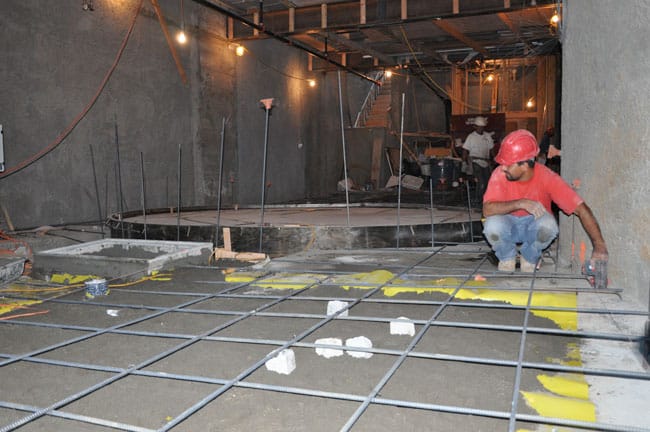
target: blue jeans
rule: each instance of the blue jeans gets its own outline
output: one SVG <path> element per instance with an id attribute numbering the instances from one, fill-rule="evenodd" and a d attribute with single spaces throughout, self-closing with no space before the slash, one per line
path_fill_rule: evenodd
<path id="1" fill-rule="evenodd" d="M 538 219 L 531 215 L 519 217 L 511 215 L 498 215 L 487 217 L 484 223 L 483 233 L 500 261 L 515 259 L 517 254 L 517 244 L 521 244 L 519 251 L 522 257 L 530 263 L 537 263 L 542 253 L 558 235 L 559 229 L 556 221 L 552 214 L 547 213 Z"/>

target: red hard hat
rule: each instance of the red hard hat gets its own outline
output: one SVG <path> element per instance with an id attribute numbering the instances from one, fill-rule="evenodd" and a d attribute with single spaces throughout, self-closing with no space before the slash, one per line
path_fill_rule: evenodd
<path id="1" fill-rule="evenodd" d="M 510 133 L 502 141 L 499 151 L 495 158 L 496 162 L 502 165 L 511 165 L 518 162 L 532 159 L 539 153 L 539 148 L 535 137 L 531 132 L 521 129 Z"/>

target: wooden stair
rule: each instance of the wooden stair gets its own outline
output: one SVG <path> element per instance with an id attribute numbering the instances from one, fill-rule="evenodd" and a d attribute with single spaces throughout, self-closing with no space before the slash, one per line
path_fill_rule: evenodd
<path id="1" fill-rule="evenodd" d="M 382 86 L 379 94 L 374 101 L 371 108 L 370 113 L 363 127 L 389 127 L 389 112 L 391 108 L 391 91 L 390 80 L 386 80 Z"/>

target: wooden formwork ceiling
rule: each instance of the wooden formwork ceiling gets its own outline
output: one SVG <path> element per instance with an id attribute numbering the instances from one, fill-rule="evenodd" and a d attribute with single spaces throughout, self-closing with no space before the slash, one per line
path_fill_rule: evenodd
<path id="1" fill-rule="evenodd" d="M 561 17 L 561 2 L 542 0 L 366 0 L 351 1 L 330 0 L 205 0 L 200 3 L 211 3 L 232 12 L 231 16 L 244 18 L 230 20 L 229 36 L 236 41 L 279 36 L 316 52 L 321 60 L 326 57 L 355 70 L 366 72 L 373 69 L 400 66 L 428 68 L 462 67 L 472 62 L 477 61 L 533 57 L 552 54 L 559 51 L 559 31 L 562 23 L 552 24 L 550 19 L 556 14 Z M 246 23 L 255 23 L 258 27 L 252 27 Z M 324 68 L 327 61 L 321 61 Z"/>

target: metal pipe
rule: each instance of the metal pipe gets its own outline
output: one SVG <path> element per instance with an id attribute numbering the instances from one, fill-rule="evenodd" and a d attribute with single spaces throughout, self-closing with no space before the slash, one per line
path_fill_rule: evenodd
<path id="1" fill-rule="evenodd" d="M 434 216 L 433 195 L 433 183 L 432 178 L 433 177 L 429 176 L 429 191 L 431 218 L 431 240 L 432 250 L 435 246 L 434 225 L 435 225 L 434 220 Z"/>
<path id="2" fill-rule="evenodd" d="M 181 204 L 182 201 L 181 196 L 181 181 L 182 159 L 182 150 L 180 142 L 178 148 L 178 152 L 177 183 L 177 241 L 181 240 L 180 239 L 180 226 Z"/>
<path id="3" fill-rule="evenodd" d="M 402 160 L 403 156 L 403 139 L 404 119 L 404 115 L 405 93 L 402 93 L 401 119 L 400 134 L 400 144 L 399 159 L 398 182 L 397 221 L 396 246 L 399 250 L 400 244 L 400 219 L 401 197 L 402 173 L 402 168 L 403 164 Z"/>
<path id="4" fill-rule="evenodd" d="M 141 179 L 141 199 L 143 219 L 144 231 L 144 239 L 147 240 L 147 230 L 146 207 L 145 183 L 144 163 L 143 155 L 140 151 L 140 157 Z"/>
<path id="5" fill-rule="evenodd" d="M 99 190 L 95 165 L 93 149 L 91 144 L 89 144 L 90 154 L 93 174 L 95 193 L 97 207 L 98 215 L 98 221 L 101 227 L 102 238 L 105 238 L 104 223 L 101 212 L 101 206 L 99 194 Z"/>
<path id="6" fill-rule="evenodd" d="M 217 194 L 217 219 L 215 232 L 213 238 L 213 246 L 215 249 L 218 245 L 218 240 L 220 228 L 221 207 L 223 172 L 224 158 L 225 128 L 226 120 L 225 116 L 222 120 L 221 141 L 220 150 L 219 173 L 218 189 Z"/>
<path id="7" fill-rule="evenodd" d="M 469 183 L 469 181 L 467 178 L 465 182 L 467 194 L 467 199 L 468 219 L 470 231 L 470 242 L 474 242 L 473 223 L 472 216 L 471 199 Z"/>
<path id="8" fill-rule="evenodd" d="M 524 358 L 526 343 L 526 339 L 530 314 L 530 310 L 532 302 L 535 279 L 535 277 L 532 278 L 530 285 L 527 302 L 524 314 L 524 323 L 523 321 L 517 364 L 515 371 L 515 381 L 514 383 L 511 404 L 511 411 L 509 421 L 509 432 L 515 432 L 518 403 L 521 383 L 522 365 Z"/>
<path id="9" fill-rule="evenodd" d="M 114 129 L 116 152 L 117 180 L 118 190 L 118 197 L 119 202 L 118 206 L 120 213 L 120 225 L 122 237 L 124 239 L 125 235 L 123 220 L 124 209 L 123 204 L 122 178 L 121 171 L 121 167 L 119 147 L 119 143 L 118 126 L 116 121 L 114 124 Z"/>
<path id="10" fill-rule="evenodd" d="M 264 148 L 263 149 L 262 176 L 261 192 L 260 215 L 259 244 L 258 252 L 262 253 L 263 245 L 264 210 L 266 186 L 266 171 L 268 147 L 269 119 L 273 99 L 264 99 L 267 103 L 261 102 L 264 104 L 265 114 Z"/>
<path id="11" fill-rule="evenodd" d="M 356 70 L 336 61 L 328 56 L 327 53 L 323 53 L 302 42 L 274 32 L 270 30 L 263 25 L 258 24 L 220 5 L 211 2 L 207 0 L 193 0 L 197 3 L 219 12 L 227 16 L 237 20 L 250 27 L 268 35 L 276 39 L 307 52 L 313 55 L 355 75 L 361 78 L 379 85 L 382 85 L 378 81 L 367 76 Z"/>
<path id="12" fill-rule="evenodd" d="M 343 117 L 343 106 L 341 86 L 341 74 L 340 70 L 337 71 L 338 79 L 338 93 L 339 97 L 340 117 L 340 121 L 342 141 L 342 148 L 344 171 L 345 190 L 346 202 L 347 224 L 348 230 L 350 227 L 350 210 L 349 193 L 348 174 L 346 152 L 346 145 L 344 124 Z"/>

